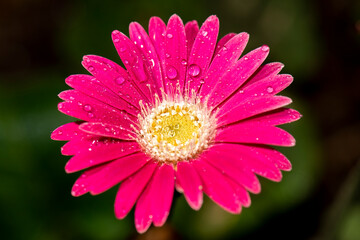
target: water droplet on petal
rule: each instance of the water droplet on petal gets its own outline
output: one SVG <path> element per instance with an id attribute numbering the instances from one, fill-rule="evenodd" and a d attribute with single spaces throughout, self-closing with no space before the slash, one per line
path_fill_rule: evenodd
<path id="1" fill-rule="evenodd" d="M 121 76 L 120 76 L 116 78 L 115 79 L 115 83 L 119 85 L 123 84 L 125 82 L 125 78 Z"/>
<path id="2" fill-rule="evenodd" d="M 177 76 L 177 71 L 174 67 L 170 66 L 171 67 L 168 67 L 167 71 L 167 75 L 169 79 L 175 79 Z"/>
<path id="3" fill-rule="evenodd" d="M 187 62 L 184 58 L 182 61 L 181 59 L 181 64 L 185 66 L 186 64 L 187 66 Z"/>
<path id="4" fill-rule="evenodd" d="M 116 43 L 120 41 L 120 39 L 119 38 L 115 38 L 114 41 Z"/>
<path id="5" fill-rule="evenodd" d="M 167 36 L 169 39 L 173 38 L 173 35 L 170 33 L 168 33 Z"/>
<path id="6" fill-rule="evenodd" d="M 93 118 L 94 116 L 94 114 L 90 112 L 87 114 L 89 118 Z"/>
<path id="7" fill-rule="evenodd" d="M 150 59 L 151 65 L 153 68 L 155 65 L 155 63 L 154 59 Z"/>
<path id="8" fill-rule="evenodd" d="M 206 37 L 208 33 L 207 31 L 203 31 L 202 34 L 205 38 Z"/>
<path id="9" fill-rule="evenodd" d="M 189 75 L 193 77 L 195 77 L 199 75 L 200 73 L 200 67 L 198 65 L 194 64 L 190 65 L 190 66 L 188 70 Z"/>
<path id="10" fill-rule="evenodd" d="M 269 51 L 269 47 L 265 45 L 261 47 L 261 50 L 265 52 Z"/>
<path id="11" fill-rule="evenodd" d="M 123 46 L 119 48 L 120 53 L 121 52 L 125 52 L 126 51 L 126 47 L 124 46 Z"/>
<path id="12" fill-rule="evenodd" d="M 89 105 L 84 105 L 83 109 L 88 112 L 92 110 L 92 107 Z"/>
<path id="13" fill-rule="evenodd" d="M 171 56 L 171 55 L 167 53 L 165 54 L 166 58 L 170 58 Z"/>
<path id="14" fill-rule="evenodd" d="M 273 87 L 269 86 L 268 86 L 266 90 L 268 93 L 272 93 L 274 91 Z"/>
<path id="15" fill-rule="evenodd" d="M 89 66 L 88 69 L 91 73 L 92 72 L 94 71 L 94 67 L 93 66 Z"/>

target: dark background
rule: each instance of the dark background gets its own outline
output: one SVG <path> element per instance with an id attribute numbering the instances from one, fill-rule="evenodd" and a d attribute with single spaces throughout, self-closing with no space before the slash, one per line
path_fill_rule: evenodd
<path id="1" fill-rule="evenodd" d="M 328 0 L 277 0 L 169 1 L 163 0 L 101 1 L 7 0 L 0 3 L 0 239 L 9 239 L 176 239 L 338 239 L 345 240 L 360 239 L 360 120 L 360 1 Z M 283 94 L 292 97 L 294 102 L 291 106 L 303 113 L 303 118 L 299 121 L 284 127 L 297 138 L 297 147 L 280 149 L 293 162 L 293 171 L 284 174 L 283 182 L 275 183 L 262 179 L 262 194 L 252 196 L 252 206 L 238 215 L 230 215 L 207 199 L 199 212 L 189 209 L 182 195 L 176 196 L 171 214 L 165 226 L 161 228 L 151 228 L 146 234 L 138 235 L 135 231 L 132 212 L 125 220 L 117 221 L 112 211 L 116 187 L 100 195 L 75 198 L 70 195 L 70 189 L 78 173 L 67 175 L 63 169 L 68 157 L 61 156 L 60 148 L 63 143 L 49 140 L 51 131 L 60 125 L 74 120 L 57 111 L 58 93 L 68 88 L 63 81 L 70 74 L 85 72 L 80 63 L 83 55 L 97 54 L 120 62 L 109 36 L 115 28 L 128 34 L 128 24 L 132 21 L 138 21 L 146 28 L 150 17 L 156 15 L 166 21 L 175 12 L 186 22 L 195 19 L 201 24 L 210 14 L 216 14 L 220 19 L 220 37 L 229 32 L 247 31 L 251 36 L 246 52 L 263 44 L 269 45 L 271 52 L 266 62 L 279 61 L 286 65 L 282 72 L 294 75 L 295 81 Z"/>

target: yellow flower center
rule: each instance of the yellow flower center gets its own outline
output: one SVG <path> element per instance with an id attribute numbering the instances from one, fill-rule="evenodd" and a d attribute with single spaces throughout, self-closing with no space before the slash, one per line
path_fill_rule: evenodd
<path id="1" fill-rule="evenodd" d="M 197 157 L 200 152 L 207 148 L 214 135 L 215 129 L 215 120 L 208 109 L 200 103 L 195 102 L 191 103 L 184 101 L 173 101 L 164 100 L 163 102 L 157 103 L 155 107 L 151 108 L 143 106 L 142 112 L 139 116 L 139 127 L 137 140 L 145 152 L 153 157 L 153 159 L 163 162 L 173 162 L 189 160 Z"/>
<path id="2" fill-rule="evenodd" d="M 179 144 L 183 144 L 190 140 L 194 138 L 197 139 L 198 131 L 202 125 L 198 117 L 191 114 L 190 109 L 187 107 L 181 110 L 179 106 L 172 106 L 166 109 L 161 113 L 155 116 L 151 127 L 148 131 L 156 137 L 158 142 L 164 141 L 174 146 L 178 146 Z"/>

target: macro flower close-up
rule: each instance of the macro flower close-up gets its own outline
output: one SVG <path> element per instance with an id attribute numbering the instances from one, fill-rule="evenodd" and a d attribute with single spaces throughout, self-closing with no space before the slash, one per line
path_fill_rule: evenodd
<path id="1" fill-rule="evenodd" d="M 50 136 L 55 140 L 68 141 L 61 149 L 62 154 L 72 156 L 64 168 L 69 173 L 83 171 L 72 187 L 72 196 L 80 196 L 86 193 L 94 195 L 102 193 L 120 183 L 116 196 L 114 206 L 116 218 L 123 220 L 134 206 L 135 226 L 138 232 L 144 233 L 151 225 L 162 226 L 169 215 L 175 190 L 183 194 L 190 207 L 197 211 L 201 208 L 205 194 L 229 213 L 239 214 L 243 207 L 249 207 L 251 202 L 249 193 L 258 194 L 261 190 L 258 176 L 277 182 L 282 179 L 282 171 L 291 171 L 291 164 L 287 158 L 272 146 L 290 147 L 295 145 L 295 140 L 289 133 L 277 126 L 298 120 L 302 116 L 295 110 L 284 107 L 291 103 L 291 99 L 277 94 L 290 85 L 293 79 L 291 75 L 279 73 L 284 66 L 279 61 L 263 64 L 270 51 L 266 44 L 244 54 L 250 36 L 246 33 L 229 33 L 218 40 L 219 22 L 217 16 L 210 16 L 200 27 L 196 21 L 183 23 L 179 16 L 173 14 L 166 25 L 159 17 L 151 17 L 147 33 L 139 23 L 132 22 L 129 27 L 129 37 L 116 29 L 112 34 L 112 39 L 123 66 L 103 57 L 92 55 L 85 55 L 81 64 L 90 74 L 70 75 L 65 82 L 73 89 L 60 92 L 59 97 L 64 101 L 58 104 L 59 111 L 80 120 L 60 126 Z"/>

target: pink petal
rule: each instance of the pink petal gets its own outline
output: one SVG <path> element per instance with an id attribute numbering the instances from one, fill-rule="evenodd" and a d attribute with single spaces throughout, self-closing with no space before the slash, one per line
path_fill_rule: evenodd
<path id="1" fill-rule="evenodd" d="M 206 161 L 198 160 L 192 163 L 196 169 L 202 180 L 203 184 L 203 190 L 209 197 L 211 199 L 218 204 L 223 208 L 229 212 L 237 214 L 241 212 L 241 205 L 235 194 L 234 196 L 234 189 L 225 176 L 213 167 L 205 162 Z"/>
<path id="2" fill-rule="evenodd" d="M 199 28 L 198 24 L 196 20 L 192 20 L 194 21 L 190 21 L 185 24 L 185 29 L 187 45 L 187 49 L 188 55 L 190 54 L 192 47 L 199 30 Z"/>
<path id="3" fill-rule="evenodd" d="M 60 93 L 59 96 L 60 98 L 66 100 L 66 102 L 62 102 L 58 104 L 59 111 L 70 116 L 81 119 L 85 121 L 100 122 L 115 124 L 115 125 L 120 123 L 126 127 L 130 128 L 130 123 L 129 119 L 137 120 L 136 118 L 128 114 L 124 111 L 118 109 L 108 105 L 84 94 L 75 90 L 68 90 Z"/>
<path id="4" fill-rule="evenodd" d="M 285 108 L 281 108 L 272 111 L 257 115 L 253 117 L 247 119 L 242 122 L 245 122 L 250 123 L 250 122 L 255 124 L 262 125 L 272 126 L 279 125 L 292 122 L 297 120 L 301 118 L 302 115 L 297 111 L 293 109 Z"/>
<path id="5" fill-rule="evenodd" d="M 87 180 L 97 173 L 102 170 L 102 169 L 101 165 L 100 167 L 95 167 L 88 170 L 81 175 L 75 182 L 72 188 L 71 192 L 72 196 L 77 197 L 86 194 L 89 190 L 87 189 L 87 185 L 83 184 L 83 182 L 87 181 Z"/>
<path id="6" fill-rule="evenodd" d="M 246 87 L 258 81 L 265 79 L 274 77 L 277 74 L 281 71 L 284 66 L 282 63 L 276 62 L 272 62 L 274 63 L 269 63 L 264 65 L 259 68 L 255 74 L 245 83 L 243 87 Z"/>
<path id="7" fill-rule="evenodd" d="M 265 45 L 250 52 L 244 56 L 234 65 L 231 68 L 221 79 L 219 79 L 214 87 L 212 87 L 213 90 L 208 92 L 208 107 L 214 107 L 223 101 L 233 93 L 237 89 L 254 73 L 267 57 L 269 52 L 269 48 Z"/>
<path id="8" fill-rule="evenodd" d="M 105 86 L 109 89 L 111 89 L 114 93 L 125 101 L 139 109 L 139 100 L 147 101 L 136 89 L 127 71 L 114 62 L 102 57 L 94 55 L 88 55 L 83 57 L 82 65 L 90 72 Z"/>
<path id="9" fill-rule="evenodd" d="M 151 17 L 149 23 L 149 36 L 155 48 L 159 58 L 160 62 L 164 62 L 165 60 L 165 54 L 166 28 L 166 24 L 158 17 Z"/>
<path id="10" fill-rule="evenodd" d="M 160 62 L 154 46 L 146 32 L 140 24 L 136 22 L 132 22 L 129 27 L 129 31 L 130 37 L 133 41 L 138 47 L 139 51 L 144 55 L 147 61 L 145 62 L 147 66 L 148 70 L 150 74 L 154 80 L 157 92 L 161 98 L 160 88 L 164 89 L 163 83 L 163 79 Z"/>
<path id="11" fill-rule="evenodd" d="M 240 151 L 244 152 L 247 156 L 251 156 L 252 159 L 256 159 L 255 162 L 259 161 L 267 164 L 268 165 L 275 166 L 281 170 L 290 171 L 291 169 L 291 164 L 287 158 L 282 154 L 276 150 L 270 147 L 262 145 L 245 145 L 237 144 L 236 146 L 237 150 L 235 151 Z M 229 144 L 231 146 L 227 148 L 234 147 Z"/>
<path id="12" fill-rule="evenodd" d="M 68 85 L 72 87 L 78 91 L 83 93 L 95 99 L 120 110 L 123 110 L 130 114 L 135 116 L 141 112 L 133 105 L 131 105 L 109 89 L 104 86 L 100 81 L 93 77 L 88 75 L 71 75 L 65 80 Z"/>
<path id="13" fill-rule="evenodd" d="M 244 169 L 244 171 L 251 171 L 259 175 L 269 179 L 277 182 L 281 180 L 282 176 L 281 172 L 279 170 L 273 162 L 267 161 L 267 159 L 257 156 L 256 149 L 250 148 L 246 146 L 239 144 L 216 144 L 213 148 L 220 152 L 226 153 L 231 151 L 231 155 L 225 155 L 228 157 L 232 157 L 233 165 Z"/>
<path id="14" fill-rule="evenodd" d="M 85 148 L 83 147 L 85 146 L 89 146 L 91 141 L 83 141 L 83 139 L 74 139 L 76 140 L 72 140 L 64 144 L 61 148 L 61 154 L 67 156 L 74 155 L 82 151 L 80 150 Z M 85 144 L 83 143 L 85 142 Z"/>
<path id="15" fill-rule="evenodd" d="M 235 36 L 237 35 L 234 33 L 229 33 L 227 34 L 219 40 L 216 46 L 213 57 L 215 57 L 218 53 L 224 46 L 229 40 Z"/>
<path id="16" fill-rule="evenodd" d="M 130 40 L 126 35 L 116 30 L 112 34 L 112 38 L 116 49 L 129 74 L 135 85 L 144 96 L 150 101 L 149 103 L 153 105 L 154 101 L 152 93 L 156 93 L 156 86 L 147 69 L 145 62 L 144 63 L 145 58 L 138 49 L 135 45 L 132 40 Z"/>
<path id="17" fill-rule="evenodd" d="M 274 163 L 266 160 L 258 155 L 256 149 L 250 147 L 251 149 L 249 152 L 249 146 L 239 145 L 240 144 L 236 145 L 236 152 L 237 150 L 239 155 L 240 154 L 244 156 L 244 161 L 248 167 L 250 169 L 255 173 L 268 179 L 274 181 L 278 182 L 281 181 L 282 177 L 281 171 L 278 169 Z"/>
<path id="18" fill-rule="evenodd" d="M 251 122 L 244 122 L 242 123 L 235 124 L 227 127 L 218 129 L 216 135 L 215 142 L 221 142 L 244 143 L 267 144 L 271 145 L 284 146 L 295 146 L 295 139 L 286 131 L 276 127 L 272 126 L 266 126 L 255 124 Z"/>
<path id="19" fill-rule="evenodd" d="M 70 173 L 101 164 L 136 152 L 140 151 L 140 147 L 137 142 L 122 142 L 122 141 L 106 139 L 107 140 L 95 140 L 89 144 L 85 148 L 78 143 L 71 145 L 75 147 L 77 146 L 79 150 L 74 157 L 71 158 L 67 163 L 65 167 L 66 172 Z"/>
<path id="20" fill-rule="evenodd" d="M 294 78 L 290 75 L 284 74 L 280 75 L 277 75 L 274 77 L 261 80 L 257 81 L 250 85 L 247 85 L 247 87 L 242 87 L 241 89 L 243 93 L 242 95 L 238 95 L 236 99 L 231 101 L 236 101 L 241 99 L 259 96 L 272 95 L 274 95 L 278 93 L 284 89 L 292 83 L 293 79 Z"/>
<path id="21" fill-rule="evenodd" d="M 199 210 L 201 208 L 203 201 L 202 187 L 202 183 L 200 178 L 196 171 L 192 166 L 191 163 L 190 163 L 183 161 L 177 164 L 176 179 L 176 181 L 179 186 L 184 194 L 185 198 L 190 206 L 191 207 L 195 210 Z"/>
<path id="22" fill-rule="evenodd" d="M 151 186 L 151 191 L 150 193 L 153 199 L 152 204 L 153 220 L 154 226 L 162 226 L 165 222 L 169 214 L 172 201 L 173 197 L 174 187 L 174 170 L 172 166 L 167 164 L 163 164 L 165 165 L 160 166 L 158 170 L 155 174 L 152 181 Z"/>
<path id="23" fill-rule="evenodd" d="M 174 186 L 174 172 L 173 167 L 167 164 L 165 164 L 157 168 L 152 178 L 143 192 L 139 198 L 135 210 L 135 225 L 138 232 L 141 233 L 145 232 L 153 221 L 155 226 L 162 226 L 165 222 L 169 213 L 172 200 L 173 196 Z"/>
<path id="24" fill-rule="evenodd" d="M 281 96 L 263 96 L 265 97 L 247 98 L 240 102 L 235 102 L 229 101 L 224 104 L 219 110 L 217 114 L 218 118 L 218 126 L 226 125 L 252 116 L 279 108 L 289 104 L 293 101 L 289 98 Z M 236 94 L 241 94 L 240 92 Z"/>
<path id="25" fill-rule="evenodd" d="M 79 131 L 79 126 L 82 122 L 80 121 L 76 121 L 78 122 L 73 122 L 65 124 L 59 127 L 52 132 L 51 137 L 52 140 L 68 141 L 73 139 L 82 137 L 87 135 L 88 134 L 81 132 L 83 131 Z"/>
<path id="26" fill-rule="evenodd" d="M 221 79 L 223 75 L 227 73 L 230 68 L 234 65 L 240 56 L 244 49 L 247 43 L 249 38 L 248 34 L 243 32 L 237 35 L 232 38 L 227 42 L 225 44 L 219 51 L 215 56 L 207 72 L 204 80 L 205 82 L 202 87 L 200 92 L 200 96 L 205 97 L 211 92 L 212 92 L 219 79 Z"/>
<path id="27" fill-rule="evenodd" d="M 99 136 L 115 138 L 125 140 L 133 140 L 136 138 L 136 134 L 134 133 L 132 129 L 128 129 L 121 126 L 98 122 L 87 122 L 82 124 L 81 124 L 79 128 L 83 131 L 88 133 L 91 134 Z"/>
<path id="28" fill-rule="evenodd" d="M 126 217 L 145 187 L 149 181 L 155 170 L 156 164 L 152 162 L 148 162 L 145 166 L 122 182 L 117 193 L 114 206 L 115 214 L 118 219 L 122 219 Z"/>
<path id="29" fill-rule="evenodd" d="M 216 144 L 201 155 L 202 159 L 203 159 L 228 176 L 238 183 L 238 184 L 244 186 L 248 190 L 253 193 L 258 193 L 261 191 L 261 187 L 259 181 L 255 175 L 249 170 L 245 168 L 243 163 L 238 160 L 242 158 L 239 156 L 230 149 L 229 146 L 233 147 L 232 145 L 224 144 Z"/>
<path id="30" fill-rule="evenodd" d="M 187 58 L 187 47 L 186 42 L 185 29 L 182 21 L 179 16 L 174 14 L 170 18 L 167 25 L 165 44 L 166 42 L 165 51 L 165 62 L 164 67 L 166 91 L 172 95 L 176 92 L 177 84 L 181 91 L 183 89 L 186 71 L 186 66 L 185 62 Z"/>
<path id="31" fill-rule="evenodd" d="M 137 153 L 130 155 L 126 156 L 100 166 L 93 168 L 99 170 L 95 171 L 92 169 L 85 171 L 78 179 L 75 183 L 73 187 L 73 193 L 80 193 L 82 194 L 75 194 L 75 196 L 81 195 L 89 191 L 92 195 L 99 194 L 107 190 L 120 182 L 128 177 L 139 169 L 146 164 L 149 159 L 149 157 L 142 153 Z"/>
<path id="32" fill-rule="evenodd" d="M 249 207 L 251 205 L 251 201 L 249 193 L 246 190 L 242 185 L 237 183 L 231 179 L 228 179 L 229 182 L 232 186 L 234 190 L 234 192 L 239 200 L 242 206 L 247 207 Z"/>
<path id="33" fill-rule="evenodd" d="M 147 231 L 151 224 L 153 220 L 153 218 L 151 206 L 153 198 L 154 197 L 150 194 L 151 188 L 150 190 L 152 180 L 154 177 L 154 172 L 153 174 L 152 179 L 150 179 L 145 188 L 138 199 L 138 200 L 135 207 L 135 225 L 136 229 L 139 233 L 143 233 Z M 158 166 L 155 170 L 155 174 L 158 170 Z"/>
<path id="34" fill-rule="evenodd" d="M 194 89 L 196 94 L 200 86 L 203 82 L 203 78 L 205 77 L 206 71 L 211 61 L 214 51 L 216 44 L 219 28 L 219 22 L 218 18 L 214 15 L 212 15 L 204 22 L 199 31 L 197 35 L 189 56 L 188 63 L 188 70 L 186 78 L 187 83 L 189 83 L 189 87 L 190 91 Z"/>
<path id="35" fill-rule="evenodd" d="M 282 154 L 278 151 L 270 147 L 264 146 L 251 146 L 251 148 L 255 151 L 256 155 L 258 158 L 262 158 L 264 162 L 266 158 L 266 160 L 271 162 L 277 166 L 280 170 L 289 171 L 291 170 L 292 166 L 289 160 Z"/>

